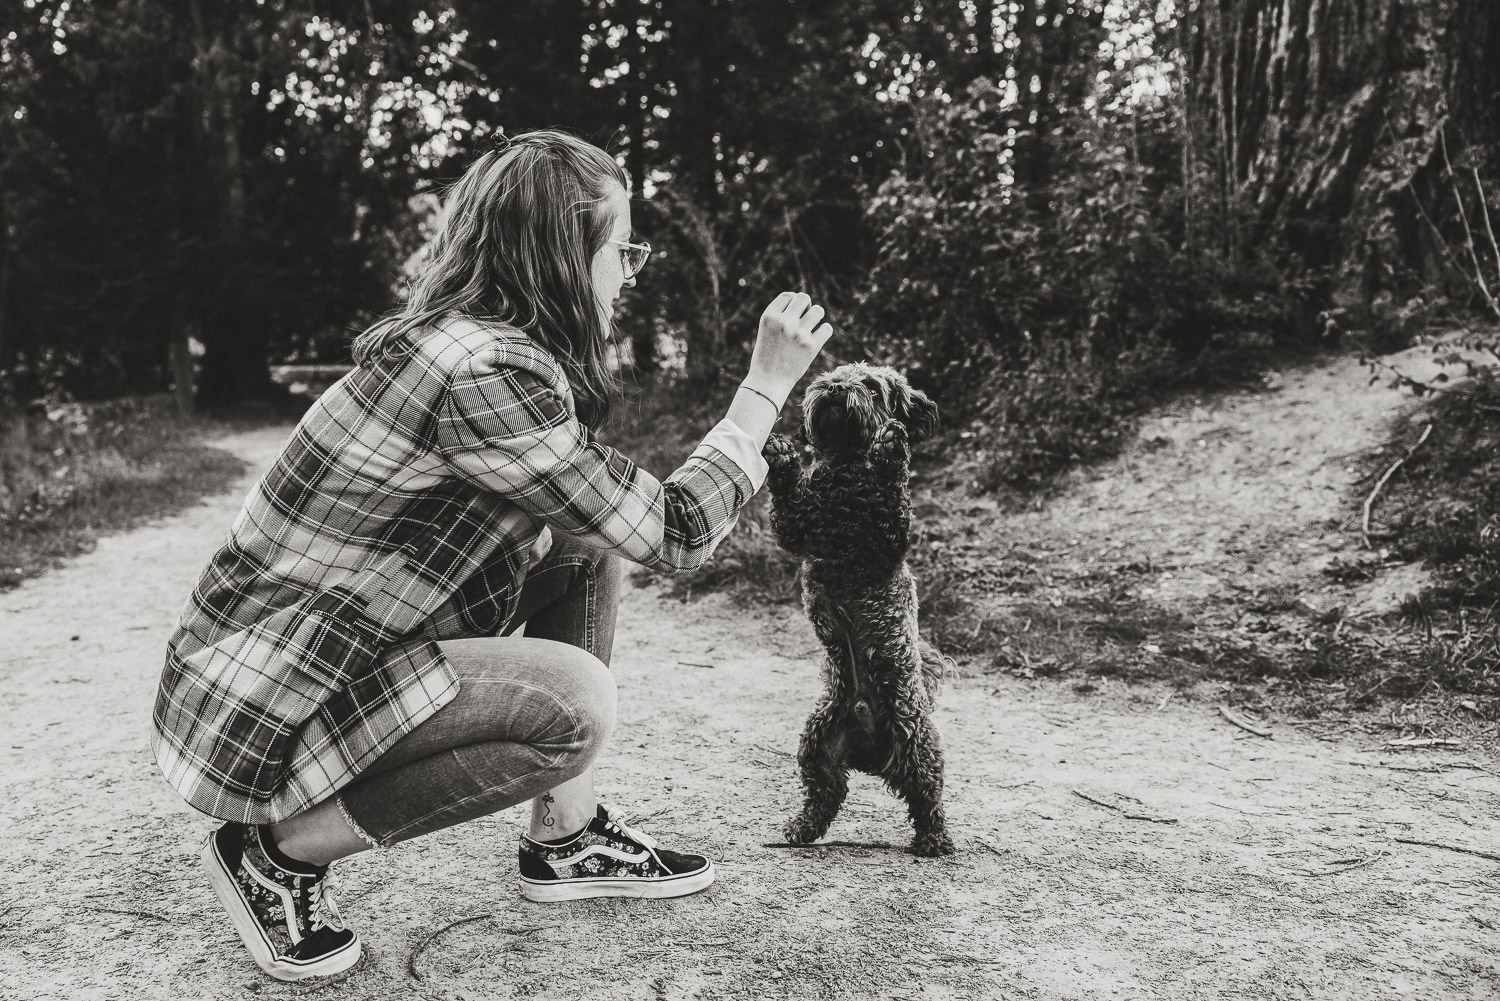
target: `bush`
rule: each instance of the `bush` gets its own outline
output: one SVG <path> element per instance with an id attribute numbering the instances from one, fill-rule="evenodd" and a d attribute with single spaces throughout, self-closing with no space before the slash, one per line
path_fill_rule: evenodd
<path id="1" fill-rule="evenodd" d="M 930 101 L 919 113 L 929 147 L 883 185 L 869 207 L 881 235 L 880 256 L 859 304 L 858 325 L 868 341 L 938 400 L 947 416 L 992 427 L 1003 463 L 991 483 L 1036 483 L 1064 464 L 1111 453 L 1121 441 L 1124 417 L 1179 385 L 1239 378 L 1249 359 L 1311 327 L 1304 304 L 1317 294 L 1320 275 L 1288 280 L 1274 267 L 1272 254 L 1232 262 L 1184 238 L 1180 167 L 1168 116 L 1144 114 L 1114 120 L 1102 112 L 1067 122 L 1052 139 L 1055 177 L 1044 190 L 1024 190 L 1012 183 L 1013 144 L 1000 136 L 1000 91 L 981 81 L 959 102 Z"/>
<path id="2" fill-rule="evenodd" d="M 1393 480 L 1383 506 L 1394 534 L 1393 547 L 1403 559 L 1424 561 L 1438 570 L 1440 583 L 1426 598 L 1439 606 L 1490 608 L 1500 602 L 1500 378 L 1493 367 L 1479 367 L 1467 383 L 1448 392 L 1434 393 L 1430 407 L 1413 420 L 1435 426 L 1429 441 L 1412 453 Z M 1406 451 L 1406 443 L 1392 441 L 1380 463 L 1387 464 Z M 1401 436 L 1414 441 L 1415 433 L 1408 430 Z"/>
<path id="3" fill-rule="evenodd" d="M 992 429 L 993 452 L 980 483 L 987 490 L 1006 488 L 1025 490 L 1038 488 L 1064 467 L 1113 455 L 1129 435 L 1128 406 L 1122 390 L 1133 381 L 1119 366 L 1102 361 L 1084 345 L 1064 340 L 1045 343 L 1026 353 L 1021 365 L 997 372 L 992 399 L 981 405 L 981 420 Z"/>

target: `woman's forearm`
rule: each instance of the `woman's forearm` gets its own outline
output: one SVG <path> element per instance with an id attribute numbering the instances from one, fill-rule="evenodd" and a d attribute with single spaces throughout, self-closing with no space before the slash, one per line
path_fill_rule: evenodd
<path id="1" fill-rule="evenodd" d="M 757 449 L 763 447 L 773 428 L 791 388 L 782 389 L 768 385 L 749 385 L 748 381 L 737 387 L 726 416 L 755 440 Z"/>

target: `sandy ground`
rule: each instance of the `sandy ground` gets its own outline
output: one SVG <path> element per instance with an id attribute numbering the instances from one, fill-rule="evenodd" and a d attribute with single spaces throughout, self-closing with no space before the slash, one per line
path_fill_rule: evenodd
<path id="1" fill-rule="evenodd" d="M 514 858 L 520 810 L 342 864 L 342 911 L 366 940 L 367 959 L 338 982 L 297 987 L 267 980 L 253 967 L 198 871 L 194 856 L 211 823 L 191 813 L 159 777 L 146 748 L 150 709 L 165 636 L 195 575 L 226 529 L 249 478 L 225 495 L 99 545 L 96 551 L 0 597 L 0 951 L 0 998 L 235 998 L 309 995 L 332 998 L 1039 998 L 1497 998 L 1500 981 L 1500 763 L 1474 748 L 1396 752 L 1357 732 L 1331 738 L 1285 723 L 1264 739 L 1230 725 L 1209 705 L 1106 682 L 1083 698 L 1061 684 L 979 675 L 953 680 L 938 712 L 948 754 L 948 809 L 960 854 L 944 861 L 911 857 L 901 806 L 872 779 L 857 777 L 828 847 L 768 848 L 797 801 L 794 744 L 816 692 L 817 643 L 797 610 L 745 611 L 716 598 L 681 605 L 648 585 L 625 594 L 615 667 L 621 690 L 621 726 L 599 772 L 602 796 L 633 811 L 666 845 L 699 849 L 715 857 L 721 877 L 708 891 L 679 901 L 530 904 L 517 895 Z M 1163 436 L 1077 483 L 1051 510 L 1006 523 L 1013 538 L 1059 535 L 1091 518 L 1079 555 L 1126 547 L 1181 561 L 1199 591 L 1277 572 L 1270 558 L 1246 568 L 1226 542 L 1278 498 L 1305 497 L 1284 526 L 1324 520 L 1344 469 L 1319 435 L 1326 413 L 1294 427 L 1296 403 L 1270 427 L 1253 410 L 1330 392 L 1332 375 L 1292 372 L 1282 392 L 1248 396 L 1206 415 L 1162 415 Z M 225 438 L 223 446 L 262 469 L 285 431 Z M 1215 503 L 1236 505 L 1214 525 L 1182 523 Z M 1346 398 L 1365 433 L 1379 408 Z M 1144 459 L 1161 451 L 1177 456 L 1175 466 Z M 1282 461 L 1285 479 L 1261 481 Z"/>

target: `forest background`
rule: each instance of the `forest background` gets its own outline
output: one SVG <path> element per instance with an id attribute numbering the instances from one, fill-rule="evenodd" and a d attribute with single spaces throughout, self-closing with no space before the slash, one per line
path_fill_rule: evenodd
<path id="1" fill-rule="evenodd" d="M 1174 393 L 1240 384 L 1279 357 L 1354 344 L 1376 357 L 1430 332 L 1500 319 L 1500 248 L 1487 196 L 1500 188 L 1500 12 L 1490 0 L 457 0 L 254 0 L 21 0 L 0 10 L 0 506 L 11 535 L 60 522 L 97 476 L 184 446 L 179 415 L 143 433 L 143 414 L 241 413 L 288 401 L 272 365 L 347 362 L 351 335 L 393 305 L 429 231 L 443 186 L 502 134 L 563 126 L 616 151 L 634 181 L 636 232 L 657 250 L 620 316 L 620 350 L 631 392 L 617 433 L 663 474 L 744 367 L 759 309 L 780 288 L 804 288 L 827 305 L 840 330 L 832 359 L 894 363 L 941 404 L 950 458 L 961 450 L 971 489 L 1026 501 L 1070 465 L 1110 456 L 1130 434 L 1132 416 Z M 1468 493 L 1424 515 L 1429 544 L 1458 567 L 1457 605 L 1494 610 L 1497 482 L 1466 452 L 1454 473 Z M 756 532 L 733 540 L 727 563 L 784 594 L 793 569 Z M 1496 399 L 1489 367 L 1469 364 L 1454 406 L 1482 442 Z M 223 480 L 230 472 L 205 459 L 198 473 Z"/>

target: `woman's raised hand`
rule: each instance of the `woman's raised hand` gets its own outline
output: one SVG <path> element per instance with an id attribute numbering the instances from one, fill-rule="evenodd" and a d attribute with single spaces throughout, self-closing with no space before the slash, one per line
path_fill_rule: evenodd
<path id="1" fill-rule="evenodd" d="M 762 314 L 745 384 L 783 402 L 832 334 L 832 327 L 823 321 L 826 312 L 804 293 L 783 292 L 775 298 Z"/>

